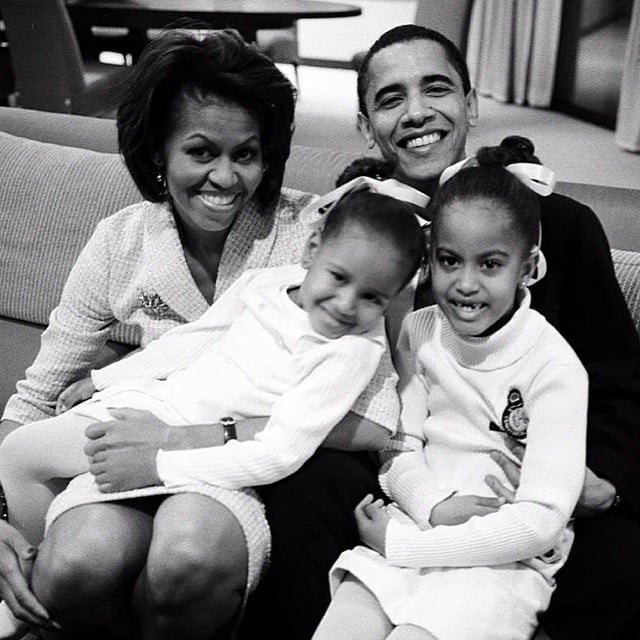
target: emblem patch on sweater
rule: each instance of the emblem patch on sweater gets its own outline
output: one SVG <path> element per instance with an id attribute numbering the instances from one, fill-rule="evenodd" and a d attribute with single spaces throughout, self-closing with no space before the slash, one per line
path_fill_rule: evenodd
<path id="1" fill-rule="evenodd" d="M 160 295 L 154 291 L 140 291 L 138 294 L 138 302 L 144 314 L 155 320 L 169 319 L 180 320 L 180 316 L 173 311 L 166 302 L 162 299 Z"/>
<path id="2" fill-rule="evenodd" d="M 521 392 L 516 387 L 509 390 L 506 407 L 502 414 L 501 422 L 500 426 L 491 421 L 489 426 L 491 431 L 502 431 L 517 439 L 522 439 L 526 438 L 529 421 L 529 417 L 524 407 L 524 403 Z"/>

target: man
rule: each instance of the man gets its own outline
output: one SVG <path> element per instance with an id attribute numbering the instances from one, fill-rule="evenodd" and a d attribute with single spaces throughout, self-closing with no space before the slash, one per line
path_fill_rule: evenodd
<path id="1" fill-rule="evenodd" d="M 548 264 L 547 277 L 532 287 L 533 307 L 543 313 L 572 345 L 590 374 L 590 397 L 588 463 L 590 468 L 578 511 L 591 515 L 576 520 L 576 540 L 568 562 L 559 575 L 557 591 L 543 623 L 553 640 L 640 637 L 640 606 L 634 588 L 640 565 L 640 343 L 615 277 L 606 237 L 593 211 L 570 199 L 555 194 L 541 200 L 543 247 Z M 444 169 L 464 157 L 467 133 L 478 121 L 476 92 L 471 88 L 466 64 L 457 48 L 441 34 L 412 24 L 388 30 L 369 50 L 358 75 L 359 127 L 370 148 L 378 147 L 385 159 L 393 165 L 393 176 L 430 195 Z M 272 625 L 279 637 L 304 640 L 310 637 L 329 601 L 327 571 L 340 551 L 358 542 L 350 511 L 367 492 L 375 493 L 374 469 L 355 456 L 349 477 L 335 473 L 330 461 L 331 452 L 324 451 L 293 477 L 262 491 L 273 535 L 272 567 L 249 607 L 244 639 Z M 517 483 L 517 471 L 503 461 L 508 475 Z M 497 494 L 510 490 L 496 485 Z"/>

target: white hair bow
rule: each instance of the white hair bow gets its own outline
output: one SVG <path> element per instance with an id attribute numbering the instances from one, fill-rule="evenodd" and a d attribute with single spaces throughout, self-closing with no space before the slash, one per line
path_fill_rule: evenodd
<path id="1" fill-rule="evenodd" d="M 301 210 L 300 215 L 300 220 L 309 225 L 318 226 L 322 223 L 327 215 L 344 195 L 350 192 L 365 190 L 385 195 L 408 202 L 422 208 L 426 207 L 429 200 L 428 196 L 410 186 L 393 179 L 379 180 L 364 176 L 359 176 L 322 196 L 312 202 Z"/>
<path id="2" fill-rule="evenodd" d="M 539 195 L 544 196 L 550 195 L 553 191 L 556 181 L 555 173 L 550 169 L 542 165 L 534 163 L 521 162 L 507 165 L 503 167 L 515 176 L 526 186 Z M 439 184 L 441 185 L 462 169 L 468 167 L 477 166 L 476 156 L 471 156 L 460 161 L 446 168 L 442 173 L 439 180 Z"/>

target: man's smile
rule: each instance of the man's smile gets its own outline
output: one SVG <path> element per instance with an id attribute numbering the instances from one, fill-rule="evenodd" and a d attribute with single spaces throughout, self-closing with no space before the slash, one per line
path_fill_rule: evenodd
<path id="1" fill-rule="evenodd" d="M 443 134 L 441 131 L 437 131 L 417 136 L 416 135 L 404 137 L 400 141 L 399 146 L 408 149 L 422 149 L 442 140 Z"/>

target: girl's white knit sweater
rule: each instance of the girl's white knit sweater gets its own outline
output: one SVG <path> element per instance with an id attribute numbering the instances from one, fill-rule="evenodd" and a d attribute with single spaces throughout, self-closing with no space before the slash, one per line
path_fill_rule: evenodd
<path id="1" fill-rule="evenodd" d="M 76 411 L 104 420 L 105 407 L 123 406 L 148 410 L 170 424 L 184 425 L 214 422 L 227 415 L 239 418 L 271 416 L 265 428 L 254 440 L 192 450 L 160 451 L 157 458 L 158 474 L 169 488 L 196 481 L 233 489 L 272 483 L 294 472 L 313 454 L 334 426 L 345 416 L 371 379 L 387 346 L 382 318 L 375 329 L 361 335 L 347 335 L 332 340 L 313 331 L 307 314 L 291 301 L 286 289 L 301 284 L 305 271 L 298 265 L 247 271 L 197 321 L 174 328 L 138 352 L 91 374 L 97 389 L 104 389 Z M 370 417 L 394 433 L 399 416 L 399 401 L 393 395 L 382 412 Z"/>
<path id="2" fill-rule="evenodd" d="M 556 568 L 569 551 L 571 536 L 566 527 L 580 493 L 584 479 L 588 387 L 587 374 L 569 345 L 541 315 L 529 308 L 530 295 L 525 291 L 520 306 L 508 324 L 487 338 L 464 338 L 456 334 L 437 306 L 419 310 L 406 317 L 398 344 L 402 406 L 401 429 L 407 442 L 419 443 L 413 450 L 390 456 L 383 468 L 381 483 L 386 492 L 423 530 L 411 528 L 394 519 L 387 529 L 385 557 L 393 564 L 407 567 L 492 565 L 528 559 L 541 570 L 552 562 Z M 506 504 L 493 514 L 472 518 L 460 525 L 430 527 L 432 507 L 454 493 L 495 497 L 484 481 L 489 473 L 509 484 L 497 463 L 488 455 L 495 449 L 516 460 L 504 441 L 508 431 L 519 434 L 526 445 L 520 481 L 513 504 Z"/>

